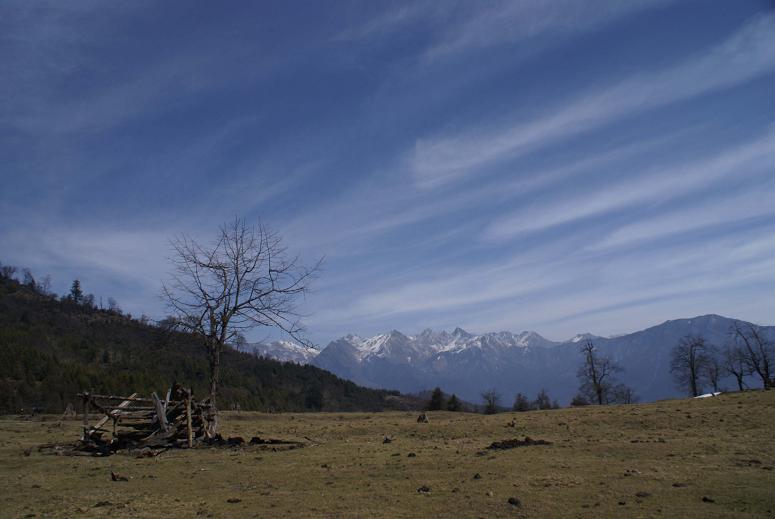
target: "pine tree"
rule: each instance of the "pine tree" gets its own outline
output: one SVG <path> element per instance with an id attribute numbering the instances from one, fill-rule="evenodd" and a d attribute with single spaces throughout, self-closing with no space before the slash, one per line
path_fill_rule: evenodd
<path id="1" fill-rule="evenodd" d="M 590 405 L 590 403 L 585 396 L 579 393 L 572 398 L 570 405 L 573 407 L 576 407 Z"/>
<path id="2" fill-rule="evenodd" d="M 444 408 L 444 398 L 443 393 L 439 387 L 436 387 L 433 391 L 431 395 L 430 401 L 428 405 L 428 410 L 440 410 Z"/>
<path id="3" fill-rule="evenodd" d="M 446 409 L 453 412 L 457 412 L 462 410 L 462 405 L 460 401 L 455 394 L 452 394 L 447 403 Z"/>
<path id="4" fill-rule="evenodd" d="M 536 399 L 533 405 L 536 409 L 543 410 L 552 409 L 552 404 L 547 392 L 543 388 L 538 394 Z"/>
<path id="5" fill-rule="evenodd" d="M 79 280 L 75 279 L 72 284 L 70 292 L 70 298 L 73 302 L 81 304 L 83 298 L 83 294 Z"/>
<path id="6" fill-rule="evenodd" d="M 513 411 L 522 412 L 528 411 L 532 410 L 532 404 L 523 393 L 518 393 L 515 398 L 515 401 L 512 408 Z"/>

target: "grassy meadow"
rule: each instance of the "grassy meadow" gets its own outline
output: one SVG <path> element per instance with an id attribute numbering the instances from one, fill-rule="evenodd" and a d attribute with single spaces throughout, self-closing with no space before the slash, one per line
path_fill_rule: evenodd
<path id="1" fill-rule="evenodd" d="M 167 451 L 155 458 L 137 458 L 123 454 L 105 458 L 58 456 L 37 453 L 36 446 L 49 442 L 72 442 L 80 435 L 80 421 L 69 421 L 57 426 L 57 417 L 25 419 L 8 416 L 0 420 L 0 517 L 192 517 L 323 518 L 634 517 L 775 517 L 775 391 L 757 391 L 696 400 L 676 400 L 647 404 L 484 415 L 442 412 L 430 413 L 430 424 L 418 424 L 415 413 L 226 414 L 222 421 L 223 435 L 301 440 L 308 446 L 293 451 L 256 446 Z M 505 450 L 486 450 L 492 442 L 527 436 L 552 443 Z M 129 481 L 112 481 L 111 471 L 126 477 Z M 394 440 L 383 444 L 385 435 Z"/>

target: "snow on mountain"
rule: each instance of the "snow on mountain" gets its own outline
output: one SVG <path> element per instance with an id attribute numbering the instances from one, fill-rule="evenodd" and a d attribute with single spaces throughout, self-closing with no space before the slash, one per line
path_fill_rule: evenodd
<path id="1" fill-rule="evenodd" d="M 514 348 L 547 347 L 556 344 L 533 332 L 523 332 L 519 334 L 508 332 L 489 333 L 481 335 L 473 335 L 457 327 L 452 333 L 445 331 L 436 332 L 430 329 L 426 329 L 416 336 L 408 336 L 396 330 L 364 339 L 353 335 L 349 335 L 331 343 L 325 350 L 341 349 L 345 343 L 354 349 L 353 354 L 356 360 L 363 362 L 373 358 L 380 358 L 398 362 L 414 362 L 426 360 L 436 354 L 447 352 L 460 352 L 471 348 L 488 349 L 493 351 Z"/>
<path id="2" fill-rule="evenodd" d="M 319 351 L 312 348 L 305 347 L 290 341 L 281 340 L 268 343 L 250 343 L 240 349 L 246 352 L 268 357 L 285 362 L 293 362 L 299 364 L 307 364 L 319 354 Z"/>
<path id="3" fill-rule="evenodd" d="M 572 338 L 565 342 L 572 343 L 578 343 L 585 342 L 589 340 L 593 341 L 600 338 L 597 336 L 590 333 L 582 333 L 576 335 Z"/>
<path id="4" fill-rule="evenodd" d="M 460 328 L 451 332 L 427 329 L 412 337 L 395 331 L 365 339 L 354 336 L 347 336 L 332 342 L 311 361 L 315 365 L 365 386 L 416 392 L 439 386 L 447 393 L 454 393 L 467 400 L 478 401 L 483 390 L 494 389 L 507 401 L 519 392 L 533 396 L 543 388 L 562 402 L 568 402 L 578 390 L 577 371 L 581 361 L 579 347 L 585 340 L 592 340 L 601 353 L 611 357 L 624 368 L 620 379 L 633 387 L 641 400 L 646 401 L 680 396 L 670 374 L 670 351 L 681 338 L 689 333 L 703 335 L 711 344 L 722 345 L 727 339 L 732 320 L 715 314 L 687 319 L 672 320 L 640 331 L 616 337 L 601 337 L 586 333 L 577 335 L 567 341 L 555 343 L 531 331 L 518 333 L 504 332 L 472 334 Z M 775 328 L 767 327 L 768 333 L 775 338 Z"/>
<path id="5" fill-rule="evenodd" d="M 483 390 L 495 389 L 507 402 L 518 392 L 533 395 L 543 388 L 562 402 L 568 402 L 578 389 L 576 374 L 581 360 L 579 347 L 585 340 L 592 340 L 601 353 L 612 357 L 624 369 L 620 378 L 634 388 L 640 399 L 646 401 L 679 396 L 670 374 L 670 350 L 686 334 L 701 334 L 712 344 L 723 345 L 727 339 L 732 320 L 718 315 L 708 315 L 688 319 L 671 320 L 644 330 L 615 337 L 600 337 L 587 333 L 579 334 L 564 342 L 553 342 L 532 331 L 473 334 L 458 327 L 452 332 L 427 329 L 414 336 L 408 336 L 396 330 L 366 338 L 348 335 L 333 341 L 321 351 L 310 350 L 288 341 L 249 345 L 248 349 L 280 360 L 312 364 L 364 386 L 414 392 L 440 387 L 445 391 L 471 401 L 478 401 Z M 775 327 L 765 327 L 769 335 L 775 339 Z"/>

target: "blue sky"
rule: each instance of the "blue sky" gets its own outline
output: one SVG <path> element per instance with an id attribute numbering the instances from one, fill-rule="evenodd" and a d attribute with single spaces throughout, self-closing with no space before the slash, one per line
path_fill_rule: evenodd
<path id="1" fill-rule="evenodd" d="M 676 318 L 713 312 L 775 325 L 775 9 L 772 2 L 533 0 L 501 2 L 132 2 L 11 0 L 0 9 L 0 262 L 29 266 L 39 276 L 50 273 L 60 293 L 78 276 L 87 292 L 116 298 L 127 312 L 164 315 L 158 289 L 168 270 L 169 238 L 183 231 L 207 240 L 222 222 L 240 214 L 273 227 L 309 263 L 325 255 L 325 266 L 303 306 L 310 338 L 321 345 L 342 334 L 461 327 L 474 331 L 533 329 L 553 340 L 579 333 L 618 334 Z"/>

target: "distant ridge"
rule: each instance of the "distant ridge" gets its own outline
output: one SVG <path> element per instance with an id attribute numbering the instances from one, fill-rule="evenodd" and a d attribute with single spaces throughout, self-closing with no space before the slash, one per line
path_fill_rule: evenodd
<path id="1" fill-rule="evenodd" d="M 602 337 L 587 333 L 579 334 L 565 341 L 551 341 L 532 331 L 473 334 L 457 327 L 453 332 L 426 329 L 413 337 L 395 330 L 367 338 L 349 334 L 331 342 L 319 352 L 315 351 L 293 360 L 302 363 L 310 363 L 368 387 L 395 388 L 405 392 L 422 392 L 438 386 L 472 402 L 478 402 L 482 391 L 493 388 L 509 400 L 518 392 L 535 395 L 540 389 L 547 389 L 551 395 L 566 404 L 577 390 L 576 372 L 580 361 L 578 345 L 590 339 L 604 353 L 612 356 L 625 370 L 622 376 L 643 401 L 681 396 L 673 383 L 669 370 L 670 351 L 680 338 L 688 334 L 702 335 L 711 343 L 721 345 L 728 339 L 728 332 L 735 319 L 713 314 L 689 318 L 670 320 L 643 330 L 614 337 Z M 299 345 L 273 343 L 273 347 L 264 349 L 268 355 L 284 358 L 293 355 Z M 775 338 L 775 327 L 765 327 L 765 331 Z"/>

